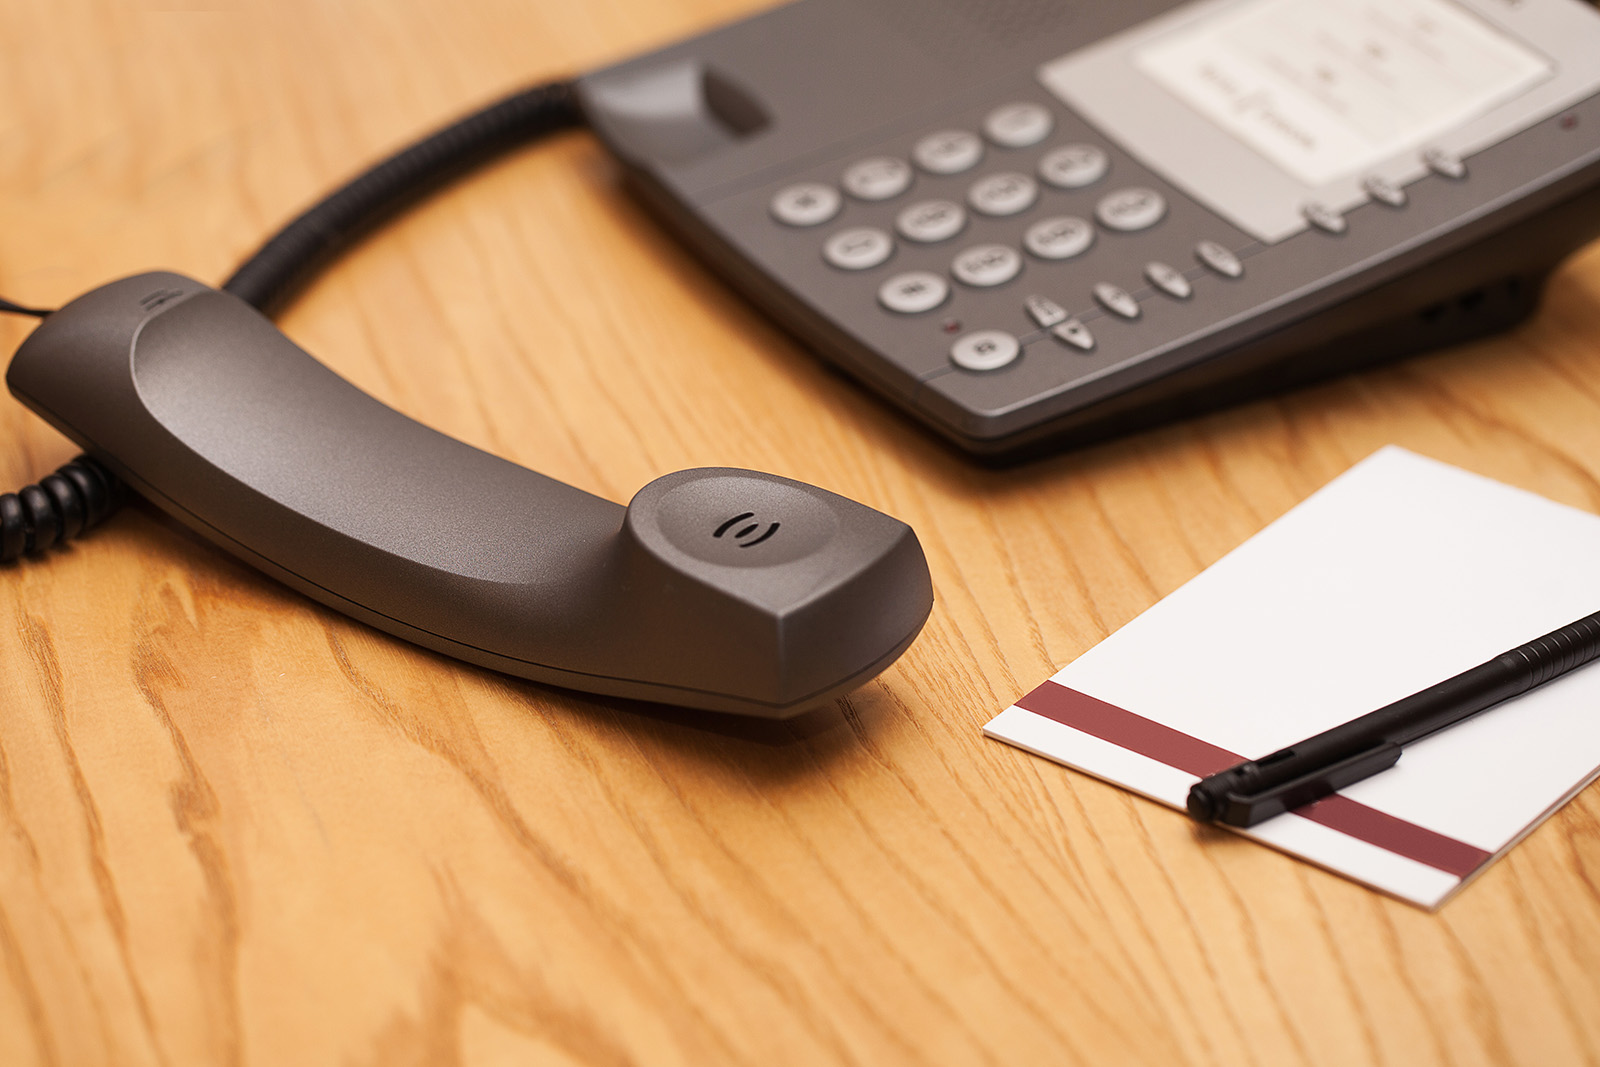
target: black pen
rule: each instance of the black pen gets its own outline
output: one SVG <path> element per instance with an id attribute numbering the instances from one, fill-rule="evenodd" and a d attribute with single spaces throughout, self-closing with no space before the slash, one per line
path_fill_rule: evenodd
<path id="1" fill-rule="evenodd" d="M 1193 786 L 1186 801 L 1189 813 L 1199 821 L 1246 827 L 1322 798 L 1396 764 L 1405 745 L 1435 733 L 1586 664 L 1600 656 L 1600 612 L 1581 619 L 1410 696 L 1262 758 L 1245 762 L 1204 778 Z"/>

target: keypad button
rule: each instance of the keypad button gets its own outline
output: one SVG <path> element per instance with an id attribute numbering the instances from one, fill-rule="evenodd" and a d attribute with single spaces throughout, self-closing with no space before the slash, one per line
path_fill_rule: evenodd
<path id="1" fill-rule="evenodd" d="M 1217 242 L 1204 239 L 1195 246 L 1195 257 L 1205 266 L 1217 273 L 1231 279 L 1236 279 L 1242 276 L 1244 272 L 1243 264 L 1234 252 Z"/>
<path id="2" fill-rule="evenodd" d="M 1024 245 L 1030 253 L 1043 259 L 1062 260 L 1078 256 L 1092 246 L 1095 236 L 1093 226 L 1084 219 L 1071 216 L 1059 216 L 1042 220 L 1029 228 L 1024 235 Z"/>
<path id="3" fill-rule="evenodd" d="M 1317 228 L 1329 234 L 1344 234 L 1347 229 L 1347 222 L 1343 215 L 1319 202 L 1310 202 L 1302 206 L 1302 215 L 1310 223 Z"/>
<path id="4" fill-rule="evenodd" d="M 807 227 L 819 225 L 830 220 L 838 214 L 842 205 L 842 197 L 836 189 L 829 185 L 813 182 L 807 182 L 788 186 L 774 195 L 770 204 L 770 211 L 774 218 L 787 225 L 797 227 Z"/>
<path id="5" fill-rule="evenodd" d="M 994 144 L 1008 148 L 1021 148 L 1037 144 L 1049 135 L 1053 127 L 1053 117 L 1048 109 L 1036 103 L 1020 102 L 1002 106 L 989 113 L 983 124 L 984 133 Z"/>
<path id="6" fill-rule="evenodd" d="M 945 301 L 949 294 L 949 284 L 941 275 L 926 271 L 913 271 L 897 275 L 887 280 L 878 291 L 879 302 L 887 309 L 902 314 L 916 314 L 936 308 Z"/>
<path id="7" fill-rule="evenodd" d="M 1107 310 L 1125 319 L 1137 319 L 1141 313 L 1137 300 L 1123 288 L 1109 283 L 1098 283 L 1093 288 L 1093 294 L 1097 302 Z"/>
<path id="8" fill-rule="evenodd" d="M 1117 190 L 1106 195 L 1097 203 L 1096 216 L 1105 227 L 1118 231 L 1131 232 L 1145 229 L 1154 225 L 1164 217 L 1166 210 L 1166 202 L 1159 192 L 1145 187 L 1132 187 Z"/>
<path id="9" fill-rule="evenodd" d="M 981 139 L 971 132 L 960 130 L 946 130 L 931 134 L 918 141 L 913 150 L 913 158 L 919 167 L 932 174 L 947 175 L 962 173 L 976 166 L 982 160 L 984 149 Z"/>
<path id="10" fill-rule="evenodd" d="M 916 203 L 906 208 L 897 217 L 896 228 L 901 235 L 909 240 L 921 243 L 936 243 L 953 237 L 962 230 L 966 222 L 966 212 L 959 204 L 946 200 L 933 200 Z"/>
<path id="11" fill-rule="evenodd" d="M 1427 149 L 1422 155 L 1423 162 L 1434 173 L 1447 178 L 1458 180 L 1465 178 L 1467 172 L 1464 162 L 1456 154 L 1436 147 Z"/>
<path id="12" fill-rule="evenodd" d="M 1158 261 L 1153 261 L 1145 265 L 1144 275 L 1152 285 L 1176 299 L 1188 299 L 1192 294 L 1192 285 L 1184 274 L 1168 264 Z"/>
<path id="13" fill-rule="evenodd" d="M 1390 207 L 1399 208 L 1407 204 L 1407 195 L 1401 186 L 1383 177 L 1374 175 L 1364 179 L 1362 188 L 1371 198 Z"/>
<path id="14" fill-rule="evenodd" d="M 841 231 L 828 238 L 824 245 L 824 259 L 835 267 L 847 270 L 864 270 L 880 265 L 890 257 L 894 247 L 892 238 L 884 231 L 871 227 L 859 227 Z"/>
<path id="15" fill-rule="evenodd" d="M 1030 295 L 1025 298 L 1025 308 L 1030 318 L 1042 329 L 1048 329 L 1066 320 L 1069 316 L 1067 310 L 1058 303 L 1048 298 L 1037 295 Z"/>
<path id="16" fill-rule="evenodd" d="M 1084 352 L 1092 351 L 1096 344 L 1093 334 L 1081 321 L 1075 318 L 1070 318 L 1050 329 L 1052 336 L 1070 346 Z"/>
<path id="17" fill-rule="evenodd" d="M 969 248 L 958 255 L 953 262 L 951 269 L 957 280 L 974 287 L 993 287 L 1009 281 L 1016 277 L 1022 268 L 1022 259 L 1019 252 L 1005 245 L 991 244 Z"/>
<path id="18" fill-rule="evenodd" d="M 878 201 L 890 199 L 903 193 L 910 187 L 913 177 L 912 167 L 903 160 L 891 157 L 874 157 L 854 163 L 844 173 L 842 183 L 847 193 L 859 199 L 869 201 Z"/>
<path id="19" fill-rule="evenodd" d="M 990 329 L 972 332 L 956 340 L 950 349 L 950 358 L 957 366 L 974 371 L 990 371 L 1002 368 L 1016 360 L 1021 353 L 1021 347 L 1017 338 L 1011 334 L 1001 330 Z"/>
<path id="20" fill-rule="evenodd" d="M 1102 178 L 1109 170 L 1109 157 L 1105 151 L 1094 145 L 1080 143 L 1067 145 L 1048 152 L 1040 161 L 1038 169 L 1041 178 L 1050 185 L 1065 189 L 1075 189 L 1090 185 Z"/>
<path id="21" fill-rule="evenodd" d="M 974 183 L 968 194 L 968 201 L 974 209 L 985 215 L 999 217 L 1015 215 L 1030 208 L 1038 199 L 1038 185 L 1032 178 L 1016 172 L 1004 172 L 987 176 Z"/>

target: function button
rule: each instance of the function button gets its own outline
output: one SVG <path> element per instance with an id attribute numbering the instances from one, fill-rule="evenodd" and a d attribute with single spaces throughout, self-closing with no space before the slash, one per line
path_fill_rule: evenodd
<path id="1" fill-rule="evenodd" d="M 828 221 L 837 215 L 842 205 L 842 197 L 836 189 L 829 185 L 813 182 L 807 182 L 788 186 L 775 194 L 770 203 L 770 211 L 774 218 L 787 225 L 797 227 L 807 227 L 819 225 Z"/>
<path id="2" fill-rule="evenodd" d="M 1040 295 L 1030 295 L 1025 298 L 1025 309 L 1032 320 L 1042 329 L 1048 329 L 1066 320 L 1069 316 L 1066 309 L 1054 301 Z"/>
<path id="3" fill-rule="evenodd" d="M 913 271 L 897 275 L 887 280 L 878 291 L 879 302 L 888 310 L 902 314 L 916 314 L 930 310 L 942 304 L 949 295 L 949 285 L 941 275 L 926 271 Z"/>
<path id="4" fill-rule="evenodd" d="M 859 199 L 869 201 L 879 201 L 892 198 L 902 193 L 911 185 L 913 174 L 910 165 L 903 160 L 891 157 L 874 157 L 854 163 L 844 173 L 842 180 L 845 190 L 851 195 Z"/>
<path id="5" fill-rule="evenodd" d="M 1037 144 L 1049 135 L 1053 127 L 1053 118 L 1049 110 L 1037 103 L 1020 102 L 1001 106 L 988 114 L 983 123 L 984 134 L 995 144 L 1008 148 L 1021 148 Z"/>
<path id="6" fill-rule="evenodd" d="M 1015 278 L 1023 267 L 1020 253 L 1005 245 L 991 244 L 972 247 L 959 254 L 952 263 L 952 272 L 959 281 L 974 287 L 990 287 L 1002 284 Z"/>
<path id="7" fill-rule="evenodd" d="M 1188 299 L 1192 294 L 1192 285 L 1182 272 L 1164 262 L 1154 261 L 1145 264 L 1144 275 L 1151 284 L 1175 299 Z"/>
<path id="8" fill-rule="evenodd" d="M 1118 286 L 1108 283 L 1098 283 L 1093 288 L 1094 297 L 1105 309 L 1125 319 L 1133 320 L 1139 318 L 1141 312 L 1137 300 L 1125 290 Z"/>
<path id="9" fill-rule="evenodd" d="M 1143 230 L 1159 222 L 1167 210 L 1164 198 L 1155 190 L 1143 187 L 1129 187 L 1111 192 L 1101 199 L 1096 208 L 1096 216 L 1102 224 L 1111 229 L 1124 232 Z"/>
<path id="10" fill-rule="evenodd" d="M 971 132 L 960 130 L 946 130 L 931 134 L 918 141 L 913 150 L 913 160 L 924 170 L 932 174 L 949 175 L 965 172 L 978 164 L 983 156 L 983 144 L 979 137 Z"/>
<path id="11" fill-rule="evenodd" d="M 1459 156 L 1442 148 L 1434 147 L 1423 151 L 1422 159 L 1431 171 L 1441 176 L 1455 180 L 1463 179 L 1467 174 L 1465 165 Z"/>
<path id="12" fill-rule="evenodd" d="M 1109 170 L 1109 159 L 1105 151 L 1094 145 L 1075 143 L 1052 150 L 1041 159 L 1038 168 L 1041 178 L 1050 185 L 1065 189 L 1081 188 L 1100 180 Z"/>
<path id="13" fill-rule="evenodd" d="M 1064 260 L 1080 255 L 1093 244 L 1095 234 L 1092 225 L 1084 219 L 1071 216 L 1059 216 L 1045 219 L 1036 223 L 1025 232 L 1024 245 L 1029 252 L 1043 259 L 1054 260 Z"/>
<path id="14" fill-rule="evenodd" d="M 1345 217 L 1322 203 L 1312 201 L 1302 206 L 1302 215 L 1307 221 L 1317 228 L 1331 234 L 1344 234 L 1348 228 Z"/>
<path id="15" fill-rule="evenodd" d="M 896 229 L 906 239 L 921 243 L 933 243 L 943 241 L 955 236 L 962 230 L 966 222 L 966 211 L 957 203 L 946 200 L 931 200 L 913 204 L 899 213 L 896 222 Z"/>
<path id="16" fill-rule="evenodd" d="M 1407 202 L 1407 196 L 1402 187 L 1386 178 L 1376 175 L 1366 177 L 1362 185 L 1363 190 L 1373 199 L 1394 208 L 1403 207 Z"/>
<path id="17" fill-rule="evenodd" d="M 1032 178 L 1016 172 L 1003 172 L 979 179 L 969 190 L 968 200 L 973 208 L 983 214 L 996 217 L 1011 216 L 1026 210 L 1034 204 L 1038 197 L 1038 185 Z"/>
<path id="18" fill-rule="evenodd" d="M 847 270 L 864 270 L 880 265 L 888 259 L 893 251 L 893 241 L 889 234 L 879 229 L 871 227 L 859 227 L 841 231 L 829 237 L 824 246 L 824 258 L 835 267 Z"/>
<path id="19" fill-rule="evenodd" d="M 957 366 L 974 371 L 989 371 L 999 369 L 1015 361 L 1021 352 L 1021 346 L 1016 337 L 1004 331 L 991 329 L 972 332 L 956 340 L 950 349 L 950 358 Z"/>
<path id="20" fill-rule="evenodd" d="M 1235 280 L 1244 274 L 1243 264 L 1234 252 L 1217 242 L 1204 239 L 1195 246 L 1195 255 L 1202 264 L 1219 274 Z"/>
<path id="21" fill-rule="evenodd" d="M 1081 351 L 1088 352 L 1094 349 L 1096 342 L 1091 332 L 1082 322 L 1075 318 L 1070 318 L 1051 329 L 1051 334 L 1060 341 Z"/>

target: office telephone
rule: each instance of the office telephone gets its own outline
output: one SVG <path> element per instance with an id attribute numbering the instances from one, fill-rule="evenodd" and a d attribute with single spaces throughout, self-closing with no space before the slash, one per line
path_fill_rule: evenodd
<path id="1" fill-rule="evenodd" d="M 1545 277 L 1563 257 L 1600 233 L 1600 12 L 1579 0 L 1129 0 L 1092 4 L 1029 0 L 801 0 L 579 79 L 579 101 L 642 198 L 712 266 L 807 345 L 963 448 L 990 456 L 1094 439 L 1511 326 L 1533 311 Z"/>
<path id="2" fill-rule="evenodd" d="M 153 272 L 101 286 L 52 313 L 0 302 L 0 309 L 44 317 L 8 368 L 11 391 L 86 449 L 86 457 L 0 501 L 0 561 L 44 551 L 105 517 L 125 484 L 240 558 L 328 605 L 409 640 L 496 669 L 571 687 L 770 717 L 788 716 L 870 679 L 914 641 L 933 604 L 927 563 L 909 526 L 824 490 L 770 475 L 717 468 L 668 474 L 640 490 L 627 510 L 439 435 L 362 394 L 289 341 L 264 318 L 326 261 L 411 199 L 510 146 L 587 121 L 616 153 L 640 195 L 736 285 L 809 344 L 964 448 L 992 456 L 1098 437 L 1513 324 L 1532 311 L 1543 279 L 1562 257 L 1600 232 L 1600 14 L 1577 0 L 1141 0 L 1086 6 L 1035 0 L 802 0 L 633 61 L 505 98 L 382 161 L 287 224 L 217 290 L 175 273 Z"/>

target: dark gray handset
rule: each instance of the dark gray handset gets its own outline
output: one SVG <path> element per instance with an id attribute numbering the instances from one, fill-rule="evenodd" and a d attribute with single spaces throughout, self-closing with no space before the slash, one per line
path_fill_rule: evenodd
<path id="1" fill-rule="evenodd" d="M 846 691 L 877 674 L 909 646 L 928 616 L 933 598 L 926 561 L 912 529 L 887 515 L 807 484 L 751 471 L 715 468 L 676 472 L 646 485 L 625 508 L 470 447 L 407 418 L 346 382 L 286 338 L 271 322 L 237 298 L 176 274 L 151 272 L 95 289 L 50 315 L 18 350 L 6 378 L 13 393 L 159 507 L 242 559 L 329 606 L 418 644 L 504 672 L 577 689 L 758 716 L 784 717 Z"/>
<path id="2" fill-rule="evenodd" d="M 1534 310 L 1544 278 L 1566 254 L 1600 234 L 1600 11 L 1583 0 L 1107 0 L 920 0 L 801 0 L 583 77 L 577 87 L 584 110 L 643 198 L 711 264 L 811 347 L 964 448 L 989 455 L 1087 441 L 1513 325 Z"/>

